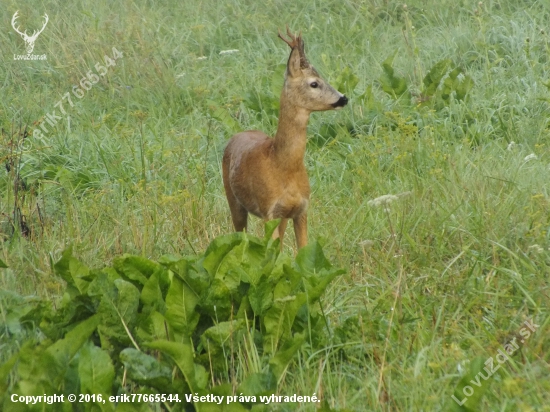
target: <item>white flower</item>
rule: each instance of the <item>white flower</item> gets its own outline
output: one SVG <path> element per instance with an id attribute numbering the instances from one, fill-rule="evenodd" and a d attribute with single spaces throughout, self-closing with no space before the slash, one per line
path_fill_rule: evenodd
<path id="1" fill-rule="evenodd" d="M 373 246 L 375 242 L 369 239 L 365 239 L 360 242 L 359 243 L 360 246 L 368 248 Z"/>
<path id="2" fill-rule="evenodd" d="M 517 144 L 513 141 L 512 141 L 508 144 L 507 149 L 509 151 L 511 151 L 516 145 Z"/>
<path id="3" fill-rule="evenodd" d="M 537 156 L 533 153 L 529 155 L 524 158 L 525 163 L 526 162 L 537 159 Z"/>
<path id="4" fill-rule="evenodd" d="M 391 194 L 387 194 L 376 198 L 367 202 L 367 205 L 373 207 L 378 207 L 383 205 L 387 205 L 395 200 L 399 199 L 398 198 L 397 196 Z"/>
<path id="5" fill-rule="evenodd" d="M 228 50 L 223 50 L 219 52 L 219 55 L 223 55 L 228 54 L 238 53 L 240 51 L 237 49 L 230 49 Z"/>
<path id="6" fill-rule="evenodd" d="M 205 56 L 199 56 L 201 57 L 197 57 L 196 60 L 205 60 L 208 58 Z"/>
<path id="7" fill-rule="evenodd" d="M 411 194 L 412 193 L 411 191 L 407 191 L 396 195 L 389 194 L 378 197 L 367 202 L 367 205 L 373 207 L 377 207 L 382 206 L 386 207 L 392 202 L 399 199 L 401 197 L 407 196 Z"/>
<path id="8" fill-rule="evenodd" d="M 537 244 L 535 244 L 530 246 L 529 245 L 529 249 L 532 249 L 534 252 L 539 253 L 539 254 L 544 252 L 544 248 Z"/>

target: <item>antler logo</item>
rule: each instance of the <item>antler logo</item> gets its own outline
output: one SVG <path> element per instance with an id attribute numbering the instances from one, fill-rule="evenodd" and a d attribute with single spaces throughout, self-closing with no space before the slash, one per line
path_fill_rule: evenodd
<path id="1" fill-rule="evenodd" d="M 11 23 L 14 30 L 20 35 L 21 35 L 26 44 L 26 50 L 29 55 L 33 52 L 35 42 L 40 33 L 44 30 L 49 20 L 48 14 L 44 14 L 44 18 L 45 20 L 43 25 L 41 29 L 37 31 L 35 30 L 31 36 L 27 35 L 26 30 L 23 32 L 20 31 L 18 27 L 16 27 L 16 20 L 18 16 L 18 12 L 17 10 L 13 16 Z"/>

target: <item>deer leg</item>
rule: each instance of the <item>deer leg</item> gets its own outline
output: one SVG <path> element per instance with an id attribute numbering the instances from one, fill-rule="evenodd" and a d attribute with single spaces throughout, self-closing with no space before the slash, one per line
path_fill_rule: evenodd
<path id="1" fill-rule="evenodd" d="M 304 213 L 293 219 L 294 229 L 296 238 L 297 246 L 299 250 L 307 244 L 307 215 L 308 214 Z"/>
<path id="2" fill-rule="evenodd" d="M 237 232 L 242 231 L 247 229 L 248 212 L 239 202 L 232 191 L 231 186 L 229 180 L 229 158 L 224 152 L 224 156 L 222 164 L 223 174 L 223 181 L 224 187 L 230 210 L 232 220 L 234 227 Z"/>
<path id="3" fill-rule="evenodd" d="M 247 229 L 248 213 L 246 209 L 241 205 L 235 197 L 232 192 L 227 193 L 227 197 L 230 209 L 233 224 L 236 231 L 239 232 Z"/>
<path id="4" fill-rule="evenodd" d="M 247 229 L 248 213 L 246 209 L 240 204 L 228 185 L 226 185 L 226 194 L 231 214 L 232 220 L 234 227 L 237 232 L 242 231 Z"/>
<path id="5" fill-rule="evenodd" d="M 275 239 L 279 238 L 280 240 L 280 249 L 282 252 L 283 246 L 283 241 L 284 235 L 288 221 L 288 219 L 286 218 L 282 218 L 279 224 L 273 233 L 272 238 Z"/>
<path id="6" fill-rule="evenodd" d="M 244 231 L 242 230 L 247 230 L 248 214 L 246 209 L 236 202 L 237 204 L 233 206 L 230 204 L 231 215 L 234 227 L 237 232 Z"/>

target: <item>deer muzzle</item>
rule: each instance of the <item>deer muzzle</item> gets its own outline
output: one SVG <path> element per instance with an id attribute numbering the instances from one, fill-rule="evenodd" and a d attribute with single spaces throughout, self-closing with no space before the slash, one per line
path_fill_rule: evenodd
<path id="1" fill-rule="evenodd" d="M 346 106 L 348 102 L 348 98 L 344 95 L 342 95 L 337 102 L 333 103 L 332 105 L 336 110 L 336 108 L 340 108 Z"/>

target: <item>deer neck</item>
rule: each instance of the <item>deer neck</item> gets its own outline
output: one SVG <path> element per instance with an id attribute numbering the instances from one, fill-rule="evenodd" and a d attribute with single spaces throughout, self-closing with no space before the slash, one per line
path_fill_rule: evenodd
<path id="1" fill-rule="evenodd" d="M 278 128 L 274 138 L 274 154 L 277 161 L 278 165 L 286 169 L 295 169 L 303 166 L 303 161 L 305 153 L 307 140 L 307 127 L 310 111 L 287 102 L 282 97 L 281 102 Z"/>

